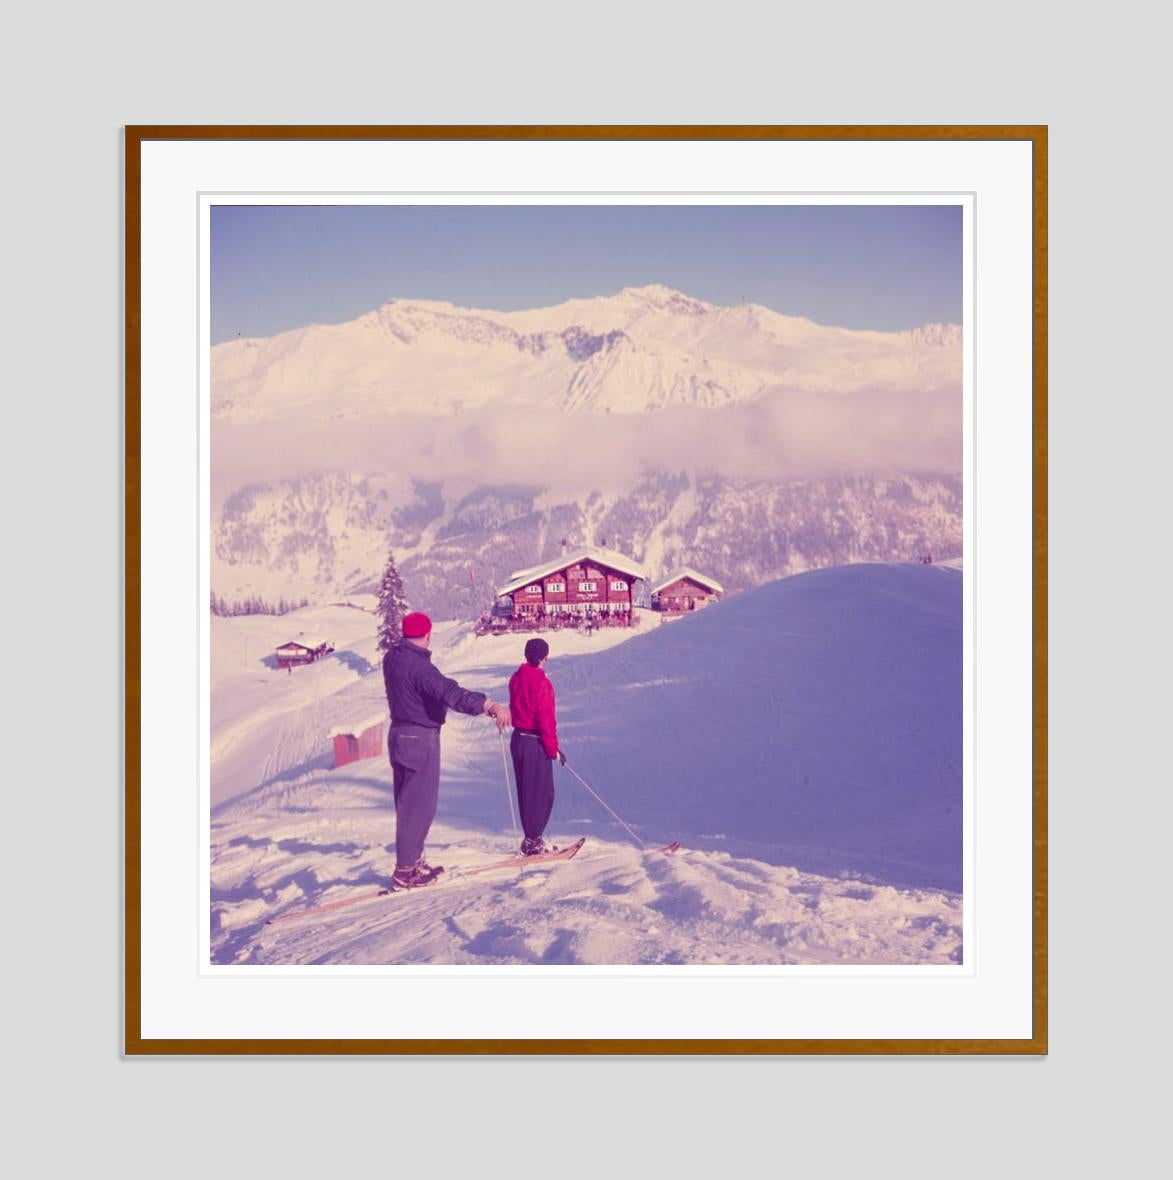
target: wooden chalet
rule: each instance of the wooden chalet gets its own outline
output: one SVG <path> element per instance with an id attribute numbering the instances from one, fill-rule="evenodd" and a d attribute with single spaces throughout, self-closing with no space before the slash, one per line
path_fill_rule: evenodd
<path id="1" fill-rule="evenodd" d="M 334 651 L 334 645 L 328 641 L 317 638 L 302 636 L 297 640 L 286 643 L 276 648 L 276 657 L 279 668 L 289 668 L 311 663 Z"/>
<path id="2" fill-rule="evenodd" d="M 661 612 L 667 617 L 677 616 L 706 606 L 721 599 L 724 594 L 724 588 L 719 582 L 688 567 L 684 567 L 676 571 L 655 585 L 651 592 L 653 609 Z"/>
<path id="3" fill-rule="evenodd" d="M 597 548 L 587 548 L 525 570 L 514 571 L 508 583 L 498 589 L 495 605 L 482 619 L 478 629 L 482 633 L 500 633 L 508 631 L 558 629 L 573 627 L 633 626 L 637 621 L 633 608 L 633 584 L 645 577 L 642 567 L 624 555 Z"/>

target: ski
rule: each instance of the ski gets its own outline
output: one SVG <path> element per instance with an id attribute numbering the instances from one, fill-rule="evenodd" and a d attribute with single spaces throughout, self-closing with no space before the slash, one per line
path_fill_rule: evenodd
<path id="1" fill-rule="evenodd" d="M 516 854 L 505 860 L 459 872 L 461 878 L 486 872 L 508 868 L 523 868 L 530 865 L 573 858 L 585 843 L 585 836 L 567 847 L 555 851 L 526 856 Z"/>
<path id="2" fill-rule="evenodd" d="M 435 883 L 439 885 L 447 881 L 458 881 L 464 878 L 486 872 L 508 868 L 522 868 L 539 863 L 572 859 L 586 842 L 584 837 L 565 848 L 532 856 L 515 855 L 505 860 L 474 868 L 446 873 Z M 298 910 L 267 919 L 265 924 L 270 926 L 296 919 L 305 918 L 400 893 L 414 893 L 420 890 L 384 888 L 377 891 L 369 892 L 316 906 Z"/>
<path id="3" fill-rule="evenodd" d="M 388 896 L 392 891 L 387 888 L 379 890 L 309 908 L 302 909 L 286 914 L 267 919 L 265 925 L 273 925 L 286 921 L 342 908 L 381 897 Z"/>
<path id="4" fill-rule="evenodd" d="M 419 888 L 415 889 L 397 888 L 390 886 L 379 890 L 309 908 L 302 909 L 265 920 L 268 926 L 291 920 L 310 916 L 401 893 L 418 892 Z M 448 874 L 441 868 L 441 876 L 433 883 L 440 884 L 447 880 L 457 880 L 465 874 L 460 873 Z"/>
<path id="5" fill-rule="evenodd" d="M 673 842 L 665 846 L 659 848 L 655 851 L 666 854 L 672 854 L 680 851 L 681 847 L 679 841 L 673 841 Z"/>

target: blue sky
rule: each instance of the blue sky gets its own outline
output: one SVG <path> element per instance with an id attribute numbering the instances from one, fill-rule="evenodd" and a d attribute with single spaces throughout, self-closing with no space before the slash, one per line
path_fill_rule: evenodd
<path id="1" fill-rule="evenodd" d="M 962 322 L 962 212 L 955 206 L 223 206 L 212 209 L 211 262 L 211 342 L 274 334 L 310 323 L 343 323 L 393 298 L 443 299 L 459 305 L 507 310 L 547 306 L 572 298 L 613 294 L 624 287 L 660 283 L 716 304 L 760 303 L 777 311 L 850 328 L 903 329 L 929 322 Z"/>

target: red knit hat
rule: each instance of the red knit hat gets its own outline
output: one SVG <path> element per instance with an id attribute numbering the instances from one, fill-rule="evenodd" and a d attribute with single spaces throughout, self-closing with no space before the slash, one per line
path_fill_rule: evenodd
<path id="1" fill-rule="evenodd" d="M 421 638 L 427 635 L 432 629 L 432 623 L 429 617 L 421 612 L 410 612 L 403 618 L 402 631 L 405 638 Z"/>

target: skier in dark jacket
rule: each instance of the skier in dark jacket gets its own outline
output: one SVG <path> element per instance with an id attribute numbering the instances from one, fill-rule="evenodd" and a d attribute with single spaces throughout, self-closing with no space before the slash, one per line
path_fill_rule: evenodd
<path id="1" fill-rule="evenodd" d="M 550 817 L 554 801 L 553 760 L 566 761 L 559 745 L 557 733 L 554 689 L 544 670 L 550 647 L 543 639 L 533 638 L 527 642 L 524 650 L 525 660 L 509 681 L 510 714 L 514 729 L 510 745 L 517 787 L 519 809 L 525 837 L 520 850 L 525 855 L 537 855 L 545 851 L 543 834 Z"/>
<path id="2" fill-rule="evenodd" d="M 383 675 L 391 718 L 388 745 L 393 774 L 396 815 L 396 865 L 392 888 L 414 888 L 433 883 L 444 869 L 430 866 L 422 858 L 424 843 L 437 808 L 440 771 L 440 732 L 449 708 L 471 715 L 488 714 L 494 718 L 500 731 L 511 724 L 509 709 L 490 700 L 485 694 L 464 689 L 454 680 L 444 677 L 430 660 L 431 620 L 422 612 L 412 612 L 403 617 L 403 638 L 384 655 Z"/>

